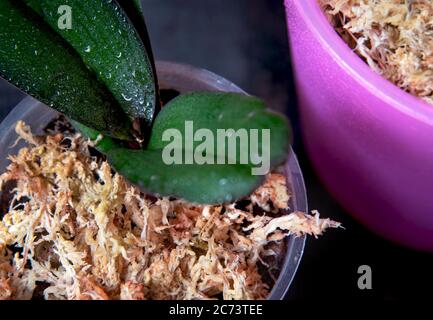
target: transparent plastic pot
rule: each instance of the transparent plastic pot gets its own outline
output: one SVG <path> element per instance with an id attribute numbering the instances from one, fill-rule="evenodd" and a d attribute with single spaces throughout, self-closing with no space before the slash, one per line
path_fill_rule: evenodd
<path id="1" fill-rule="evenodd" d="M 224 91 L 245 93 L 244 91 L 229 81 L 209 71 L 182 64 L 160 61 L 156 65 L 160 89 L 173 89 L 182 93 L 194 91 Z M 19 149 L 25 145 L 22 141 L 15 145 L 17 137 L 14 129 L 17 121 L 22 120 L 31 127 L 34 133 L 41 134 L 48 123 L 59 114 L 31 97 L 26 97 L 12 110 L 0 125 L 0 151 L 3 156 L 0 160 L 0 172 L 4 171 L 9 162 L 7 158 L 8 154 L 16 154 Z M 303 253 L 305 241 L 305 237 L 289 237 L 286 242 L 286 252 L 281 264 L 280 274 L 274 286 L 269 295 L 268 299 L 275 300 L 284 299 L 295 275 Z M 303 177 L 294 152 L 291 150 L 289 160 L 285 169 L 292 195 L 290 207 L 294 210 L 307 211 L 307 201 Z"/>

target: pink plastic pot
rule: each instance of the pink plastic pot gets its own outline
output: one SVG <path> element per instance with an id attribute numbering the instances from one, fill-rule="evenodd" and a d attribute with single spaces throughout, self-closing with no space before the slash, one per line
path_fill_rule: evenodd
<path id="1" fill-rule="evenodd" d="M 330 191 L 353 216 L 376 233 L 394 241 L 418 249 L 433 251 L 433 107 L 401 90 L 373 71 L 351 50 L 333 29 L 319 7 L 316 0 L 286 0 L 287 18 L 305 144 L 312 162 L 324 183 Z"/>

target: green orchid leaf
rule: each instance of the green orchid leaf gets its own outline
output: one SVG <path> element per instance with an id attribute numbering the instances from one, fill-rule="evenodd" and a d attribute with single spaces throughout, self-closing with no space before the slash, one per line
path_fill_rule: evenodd
<path id="1" fill-rule="evenodd" d="M 176 196 L 191 202 L 209 204 L 230 202 L 248 195 L 258 187 L 263 181 L 265 177 L 258 175 L 251 175 L 251 167 L 247 165 L 234 164 L 220 165 L 216 164 L 212 165 L 207 164 L 201 165 L 194 164 L 190 165 L 168 165 L 163 162 L 163 150 L 132 150 L 123 148 L 110 137 L 101 137 L 99 132 L 75 122 L 71 122 L 83 135 L 96 142 L 96 149 L 106 155 L 108 160 L 115 170 L 124 176 L 130 182 L 140 187 L 143 191 L 164 196 Z"/>
<path id="2" fill-rule="evenodd" d="M 118 5 L 119 4 L 134 26 L 140 37 L 145 47 L 150 61 L 154 68 L 154 59 L 149 36 L 143 14 L 143 9 L 141 0 L 117 0 Z M 155 75 L 155 80 L 157 80 L 156 77 Z M 155 67 L 153 70 L 155 71 Z"/>
<path id="3" fill-rule="evenodd" d="M 131 182 L 139 186 L 145 191 L 165 196 L 176 196 L 192 202 L 211 204 L 229 202 L 245 197 L 255 190 L 263 181 L 264 177 L 269 171 L 287 160 L 289 149 L 289 125 L 284 117 L 266 109 L 264 103 L 257 98 L 233 93 L 219 93 L 197 92 L 179 96 L 164 107 L 155 120 L 149 144 L 147 150 L 133 150 L 112 146 L 104 151 L 113 167 Z M 225 140 L 225 147 L 219 148 L 217 139 L 219 130 L 224 130 L 227 134 L 223 136 Z M 229 146 L 231 137 L 243 137 L 236 141 L 237 147 L 230 150 Z M 266 170 L 258 174 L 253 171 L 267 162 Z M 247 134 L 254 131 L 259 132 L 257 140 Z M 192 123 L 194 127 L 191 137 L 186 126 Z M 263 130 L 269 130 L 269 140 L 264 139 Z M 204 144 L 213 146 L 203 149 Z M 245 131 L 247 135 L 240 134 Z M 261 158 L 262 162 L 256 162 Z"/>
<path id="4" fill-rule="evenodd" d="M 155 88 L 158 88 L 158 82 L 153 52 L 149 36 L 143 14 L 143 9 L 141 0 L 117 0 L 117 2 L 122 8 L 125 13 L 126 14 L 138 33 L 143 43 L 147 53 L 150 62 L 152 67 Z M 154 114 L 158 113 L 161 107 L 160 103 L 159 90 L 155 90 L 155 107 Z"/>
<path id="5" fill-rule="evenodd" d="M 155 79 L 152 64 L 141 38 L 126 14 L 116 1 L 96 0 L 89 1 L 75 0 L 39 0 L 39 5 L 33 0 L 22 0 L 39 13 L 55 32 L 62 36 L 69 45 L 74 48 L 87 67 L 94 72 L 99 82 L 105 85 L 126 113 L 133 119 L 139 118 L 143 121 L 145 126 L 150 126 L 153 119 L 156 100 L 156 94 Z M 72 28 L 58 28 L 60 15 L 58 11 L 61 6 L 69 6 L 71 10 Z"/>
<path id="6" fill-rule="evenodd" d="M 251 175 L 251 170 L 250 166 L 237 164 L 229 165 L 207 164 L 203 165 L 193 164 L 189 165 L 181 164 L 168 165 L 163 162 L 162 157 L 162 150 L 134 150 L 117 148 L 110 150 L 107 154 L 109 161 L 115 169 L 130 181 L 138 186 L 142 189 L 147 192 L 164 196 L 174 196 L 179 197 L 191 202 L 209 204 L 230 202 L 248 195 L 257 187 L 262 183 L 264 177 Z"/>
<path id="7" fill-rule="evenodd" d="M 162 140 L 163 133 L 169 129 L 178 129 L 185 137 L 185 121 L 191 121 L 195 131 L 205 127 L 216 137 L 218 129 L 233 129 L 239 134 L 246 130 L 248 134 L 254 129 L 260 132 L 264 129 L 270 130 L 271 134 L 269 147 L 271 167 L 285 162 L 289 148 L 291 132 L 286 118 L 280 114 L 270 111 L 261 99 L 254 97 L 236 93 L 210 92 L 194 92 L 179 96 L 173 100 L 158 114 L 153 127 L 148 149 L 162 149 L 167 143 Z M 249 154 L 249 144 L 240 143 L 237 147 L 236 157 Z M 195 149 L 201 143 L 198 139 L 188 147 Z M 257 153 L 262 154 L 263 145 L 259 143 Z"/>
<path id="8" fill-rule="evenodd" d="M 4 78 L 22 90 L 73 119 L 108 135 L 123 139 L 131 139 L 130 129 L 132 125 L 128 118 L 109 91 L 103 86 L 85 66 L 78 55 L 30 9 L 19 1 L 5 0 L 0 0 L 0 76 Z"/>

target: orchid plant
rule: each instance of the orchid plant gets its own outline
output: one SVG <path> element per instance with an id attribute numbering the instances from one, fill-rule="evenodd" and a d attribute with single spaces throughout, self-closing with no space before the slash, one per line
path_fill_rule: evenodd
<path id="1" fill-rule="evenodd" d="M 289 152 L 290 130 L 288 122 L 283 115 L 268 110 L 264 102 L 255 97 L 235 93 L 211 92 L 197 92 L 180 95 L 162 107 L 160 100 L 154 61 L 140 1 L 136 0 L 0 0 L 0 76 L 30 95 L 67 116 L 75 127 L 90 139 L 94 140 L 96 148 L 105 155 L 113 168 L 147 192 L 165 196 L 173 196 L 199 203 L 222 203 L 236 200 L 248 195 L 264 181 L 265 174 L 252 174 L 258 156 L 269 149 L 269 170 L 274 169 L 286 161 Z M 166 131 L 176 129 L 185 138 L 187 121 L 193 123 L 195 128 L 205 129 L 216 136 L 221 128 L 235 134 L 241 129 L 260 132 L 267 129 L 271 138 L 267 141 L 259 141 L 255 153 L 251 153 L 251 146 L 244 143 L 237 143 L 233 158 L 229 158 L 229 147 L 224 147 L 220 154 L 216 147 L 199 148 L 203 142 L 199 139 L 173 145 L 173 141 L 165 136 Z M 166 164 L 163 157 L 169 145 L 172 152 L 186 158 L 199 149 L 208 161 Z"/>

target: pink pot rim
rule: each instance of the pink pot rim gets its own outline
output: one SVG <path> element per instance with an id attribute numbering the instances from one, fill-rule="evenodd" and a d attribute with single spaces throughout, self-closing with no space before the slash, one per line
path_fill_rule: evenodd
<path id="1" fill-rule="evenodd" d="M 316 0 L 285 0 L 286 7 L 290 1 L 295 6 L 305 22 L 308 28 L 318 40 L 325 51 L 329 52 L 335 61 L 362 86 L 381 100 L 385 101 L 390 105 L 401 112 L 417 120 L 433 126 L 433 107 L 426 102 L 406 92 L 375 72 L 355 53 L 350 48 L 336 32 L 326 18 Z"/>

